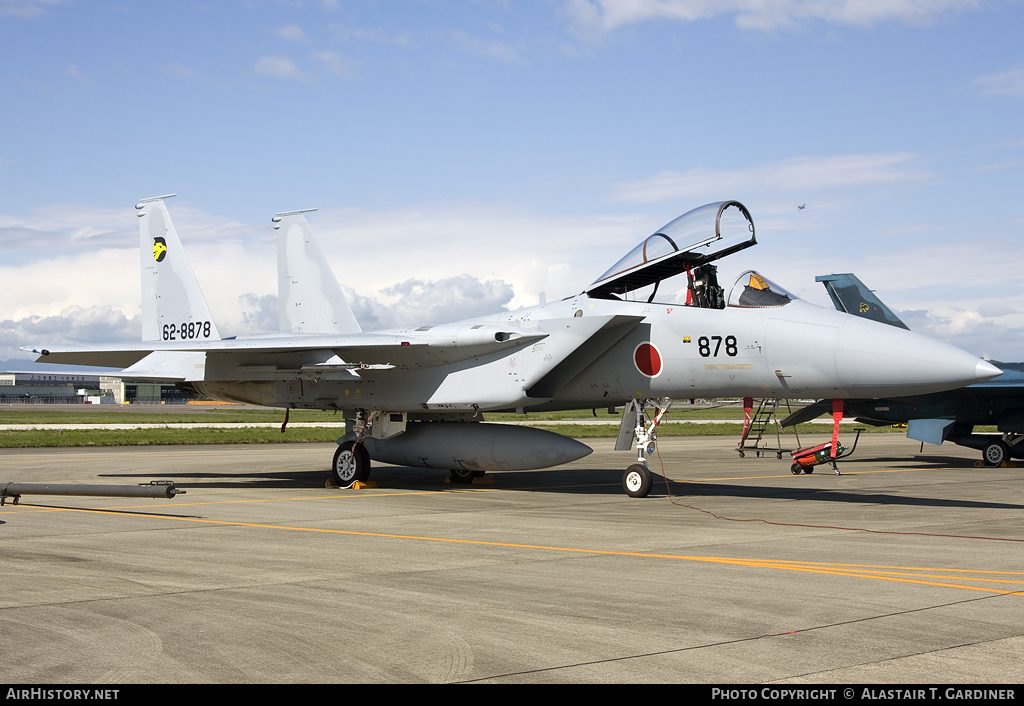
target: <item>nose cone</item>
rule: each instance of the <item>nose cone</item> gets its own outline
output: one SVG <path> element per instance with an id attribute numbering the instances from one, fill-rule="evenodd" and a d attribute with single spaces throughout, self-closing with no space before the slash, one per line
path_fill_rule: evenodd
<path id="1" fill-rule="evenodd" d="M 915 395 L 958 388 L 988 380 L 1003 373 L 998 368 L 960 349 L 913 332 L 859 318 L 851 318 L 841 328 L 835 340 L 835 359 L 838 376 L 849 397 L 890 397 Z"/>
<path id="2" fill-rule="evenodd" d="M 1003 374 L 1005 372 L 986 360 L 979 360 L 976 369 L 977 382 L 982 382 L 990 380 Z"/>

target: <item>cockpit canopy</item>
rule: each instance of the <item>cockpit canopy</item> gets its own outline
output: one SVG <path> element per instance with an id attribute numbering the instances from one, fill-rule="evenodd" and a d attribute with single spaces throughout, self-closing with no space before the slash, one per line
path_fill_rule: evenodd
<path id="1" fill-rule="evenodd" d="M 586 291 L 589 296 L 597 298 L 613 298 L 652 284 L 656 286 L 663 280 L 683 272 L 693 273 L 706 265 L 705 272 L 714 280 L 714 267 L 708 263 L 756 244 L 754 225 L 747 208 L 737 201 L 723 201 L 702 206 L 675 219 L 641 242 L 594 282 Z"/>
<path id="2" fill-rule="evenodd" d="M 798 298 L 752 269 L 739 275 L 732 288 L 728 300 L 728 306 L 732 307 L 753 308 L 763 308 L 783 306 Z"/>

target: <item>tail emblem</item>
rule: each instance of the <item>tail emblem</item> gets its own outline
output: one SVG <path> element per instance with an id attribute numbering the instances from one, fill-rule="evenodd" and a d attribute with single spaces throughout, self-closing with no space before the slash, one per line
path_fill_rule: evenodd
<path id="1" fill-rule="evenodd" d="M 164 237 L 154 237 L 153 255 L 156 262 L 162 262 L 166 255 L 168 249 Z"/>

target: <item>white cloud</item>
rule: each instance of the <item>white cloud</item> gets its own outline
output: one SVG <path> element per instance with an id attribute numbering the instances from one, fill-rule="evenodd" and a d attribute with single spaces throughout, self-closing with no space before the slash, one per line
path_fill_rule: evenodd
<path id="1" fill-rule="evenodd" d="M 134 314 L 139 310 L 139 258 L 137 248 L 119 250 L 107 249 L 70 253 L 66 256 L 51 257 L 21 266 L 0 265 L 0 294 L 4 303 L 3 312 L 5 317 L 20 319 L 35 316 L 52 316 L 71 307 L 110 306 Z"/>
<path id="2" fill-rule="evenodd" d="M 335 39 L 342 42 L 361 41 L 403 47 L 410 47 L 416 43 L 416 37 L 410 31 L 395 29 L 387 29 L 371 27 L 354 27 L 336 24 L 331 26 L 331 33 Z"/>
<path id="3" fill-rule="evenodd" d="M 4 15 L 18 17 L 24 19 L 32 19 L 48 13 L 51 8 L 56 5 L 63 4 L 66 0 L 0 0 L 0 15 Z"/>
<path id="4" fill-rule="evenodd" d="M 165 75 L 172 78 L 196 79 L 198 76 L 195 70 L 185 65 L 178 63 L 171 63 L 160 66 L 160 71 Z"/>
<path id="5" fill-rule="evenodd" d="M 451 33 L 450 35 L 455 44 L 468 53 L 489 58 L 497 59 L 510 64 L 523 64 L 524 60 L 518 50 L 507 42 L 495 39 L 483 39 L 471 35 L 460 29 Z"/>
<path id="6" fill-rule="evenodd" d="M 32 354 L 19 350 L 23 346 L 34 346 L 43 347 L 60 343 L 75 344 L 87 344 L 108 341 L 138 340 L 142 334 L 137 316 L 129 318 L 123 312 L 108 306 L 96 306 L 84 307 L 73 305 L 55 314 L 43 316 L 30 316 L 18 319 L 0 319 L 0 360 L 35 358 Z"/>
<path id="7" fill-rule="evenodd" d="M 380 292 L 398 282 L 415 279 L 436 281 L 459 277 L 467 273 L 481 281 L 496 280 L 507 282 L 513 288 L 512 308 L 536 304 L 541 291 L 550 299 L 576 294 L 647 234 L 670 219 L 657 216 L 647 224 L 631 218 L 598 219 L 588 216 L 545 217 L 477 207 L 437 206 L 386 211 L 324 210 L 311 217 L 309 221 L 325 254 L 342 284 L 365 294 Z"/>
<path id="8" fill-rule="evenodd" d="M 466 318 L 487 316 L 505 310 L 513 296 L 512 286 L 502 280 L 482 280 L 467 274 L 436 281 L 413 279 L 385 288 L 382 292 L 391 309 L 399 314 L 393 326 L 413 326 L 448 322 Z"/>
<path id="9" fill-rule="evenodd" d="M 328 72 L 341 77 L 349 77 L 353 75 L 352 62 L 341 55 L 332 51 L 325 50 L 314 52 L 313 56 L 321 63 Z"/>
<path id="10" fill-rule="evenodd" d="M 45 249 L 59 252 L 71 248 L 123 247 L 135 243 L 135 239 L 129 236 L 137 227 L 133 220 L 129 209 L 106 209 L 82 207 L 63 204 L 49 207 L 27 216 L 18 217 L 0 214 L 0 249 Z"/>
<path id="11" fill-rule="evenodd" d="M 722 16 L 733 16 L 735 24 L 741 28 L 763 30 L 791 29 L 804 26 L 816 21 L 841 25 L 868 26 L 884 22 L 922 23 L 930 21 L 943 14 L 980 7 L 979 0 L 864 0 L 567 0 L 565 8 L 579 27 L 592 31 L 607 32 L 623 26 L 654 20 L 688 22 Z"/>
<path id="12" fill-rule="evenodd" d="M 281 79 L 292 80 L 297 80 L 301 82 L 307 82 L 310 80 L 308 76 L 299 70 L 296 64 L 289 58 L 278 56 L 267 56 L 259 59 L 254 65 L 254 69 L 257 74 L 266 75 Z"/>
<path id="13" fill-rule="evenodd" d="M 981 77 L 974 82 L 987 94 L 994 95 L 1006 95 L 1024 97 L 1024 65 L 1009 70 Z"/>
<path id="14" fill-rule="evenodd" d="M 639 225 L 632 219 L 554 218 L 497 212 L 492 209 L 439 207 L 385 211 L 322 211 L 310 216 L 312 229 L 364 326 L 372 329 L 455 320 L 537 303 L 539 292 L 546 292 L 549 299 L 576 294 L 656 224 Z M 55 206 L 25 217 L 0 216 L 0 300 L 5 302 L 3 317 L 18 322 L 40 318 L 57 320 L 74 307 L 107 309 L 133 321 L 138 314 L 140 293 L 137 222 L 133 209 L 95 209 Z M 168 204 L 174 224 L 216 321 L 225 336 L 277 330 L 277 281 L 275 235 L 269 223 L 249 224 L 225 219 L 173 201 Z M 122 340 L 119 329 L 113 328 L 96 341 Z M 53 333 L 76 328 L 70 318 Z M 9 345 L 33 343 L 19 337 Z"/>
<path id="15" fill-rule="evenodd" d="M 288 41 L 299 43 L 303 43 L 309 40 L 305 32 L 296 24 L 291 24 L 277 30 L 277 35 Z"/>
<path id="16" fill-rule="evenodd" d="M 646 207 L 644 216 L 547 216 L 485 207 L 442 205 L 390 210 L 324 210 L 309 215 L 310 226 L 366 331 L 452 321 L 536 304 L 542 291 L 549 301 L 575 295 L 642 238 L 679 214 L 668 207 Z M 802 297 L 829 306 L 823 289 L 812 280 L 815 274 L 853 271 L 897 312 L 920 310 L 919 331 L 1004 360 L 1024 358 L 1024 287 L 1019 286 L 1019 263 L 1012 258 L 991 258 L 991 248 L 1012 250 L 1012 238 L 980 249 L 957 249 L 955 274 L 951 272 L 950 251 L 934 238 L 928 248 L 890 229 L 847 240 L 828 227 L 805 225 L 823 209 L 824 198 L 816 198 L 806 211 L 796 212 L 796 200 L 774 217 L 753 209 L 761 246 L 723 260 L 719 279 L 728 287 L 739 272 L 753 266 Z M 0 329 L 0 360 L 17 356 L 17 345 L 66 343 L 70 336 L 84 343 L 138 339 L 139 285 L 138 228 L 133 209 L 78 209 L 61 205 L 28 217 L 0 216 L 0 300 L 5 302 Z M 222 334 L 243 335 L 277 330 L 277 282 L 275 233 L 263 217 L 255 225 L 231 220 L 171 201 L 168 208 Z M 891 178 L 890 172 L 914 171 L 907 161 L 879 159 L 852 171 L 866 184 Z M 714 173 L 718 189 L 731 178 L 780 179 L 778 173 Z M 793 183 L 813 183 L 815 179 L 805 175 Z M 685 198 L 686 204 L 699 205 L 701 199 Z M 17 238 L 31 236 L 27 249 Z M 883 246 L 869 246 L 868 235 Z"/>
<path id="17" fill-rule="evenodd" d="M 638 203 L 651 203 L 668 200 L 689 200 L 695 203 L 719 198 L 722 193 L 795 194 L 800 195 L 860 187 L 887 186 L 892 184 L 922 181 L 932 178 L 931 174 L 915 165 L 919 157 L 910 153 L 843 155 L 828 157 L 800 157 L 773 164 L 730 170 L 692 169 L 685 172 L 666 172 L 631 183 L 620 184 L 613 195 L 616 200 Z"/>
<path id="18" fill-rule="evenodd" d="M 84 73 L 77 65 L 69 63 L 66 70 L 66 75 L 77 82 L 82 86 L 87 88 L 91 86 L 91 83 L 88 78 Z"/>

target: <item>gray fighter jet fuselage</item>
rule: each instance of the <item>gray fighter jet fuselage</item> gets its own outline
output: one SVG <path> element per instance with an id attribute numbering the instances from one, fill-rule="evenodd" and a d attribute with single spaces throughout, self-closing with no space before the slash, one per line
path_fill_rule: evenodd
<path id="1" fill-rule="evenodd" d="M 989 465 L 1000 465 L 1012 457 L 1024 459 L 1024 364 L 993 362 L 1002 374 L 990 380 L 953 390 L 908 396 L 882 396 L 872 399 L 844 398 L 844 414 L 855 417 L 858 421 L 874 425 L 907 424 L 907 438 L 938 445 L 946 441 L 982 451 L 982 460 Z M 824 284 L 837 310 L 904 329 L 910 330 L 886 305 L 852 273 L 823 275 L 815 278 Z M 807 421 L 830 411 L 832 400 L 821 400 L 792 414 L 782 421 L 784 427 Z M 975 426 L 994 425 L 999 433 L 974 433 Z"/>
<path id="2" fill-rule="evenodd" d="M 519 411 L 626 406 L 623 427 L 634 425 L 639 464 L 628 470 L 623 485 L 631 495 L 646 495 L 651 479 L 642 460 L 656 437 L 642 410 L 652 402 L 663 411 L 668 399 L 725 396 L 858 398 L 928 393 L 989 379 L 1000 371 L 966 352 L 923 336 L 804 302 L 752 270 L 742 274 L 728 293 L 718 285 L 714 260 L 756 243 L 753 222 L 745 207 L 734 201 L 709 204 L 681 216 L 647 238 L 581 294 L 528 308 L 460 322 L 368 333 L 361 331 L 312 238 L 302 211 L 277 215 L 282 333 L 254 337 L 221 339 L 203 300 L 160 196 L 140 203 L 145 328 L 149 341 L 92 349 L 37 348 L 45 362 L 125 366 L 127 374 L 172 378 L 211 398 L 276 407 L 341 410 L 350 424 L 335 457 L 334 473 L 339 483 L 366 478 L 370 460 L 447 468 L 462 476 L 490 470 L 548 467 L 590 453 L 580 442 L 551 438 L 536 429 L 476 424 L 487 411 Z M 685 273 L 686 292 L 681 301 L 659 290 L 666 279 Z"/>

